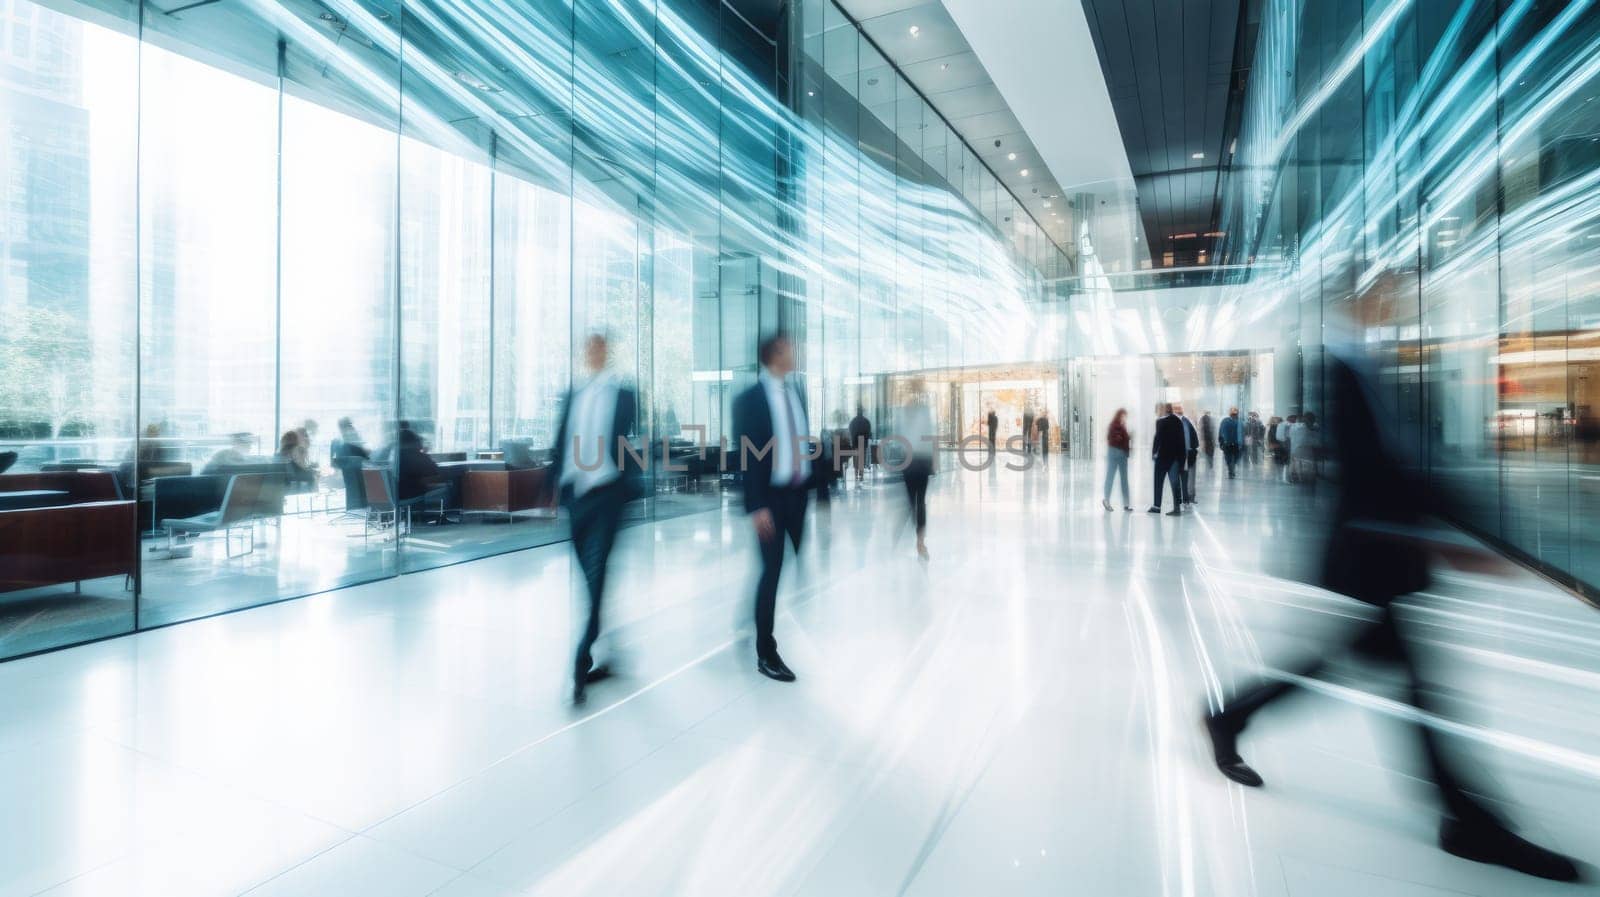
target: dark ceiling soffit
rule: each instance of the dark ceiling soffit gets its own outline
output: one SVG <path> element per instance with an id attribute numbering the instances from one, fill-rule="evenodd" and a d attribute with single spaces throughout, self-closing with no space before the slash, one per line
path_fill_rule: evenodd
<path id="1" fill-rule="evenodd" d="M 1218 158 L 1226 161 L 1218 167 L 1209 231 L 1216 231 L 1220 228 L 1224 184 L 1235 169 L 1234 153 L 1228 152 L 1240 131 L 1245 98 L 1260 25 L 1261 0 L 1241 0 L 1238 23 L 1236 29 L 1228 102 L 1222 132 L 1223 146 L 1219 148 Z"/>

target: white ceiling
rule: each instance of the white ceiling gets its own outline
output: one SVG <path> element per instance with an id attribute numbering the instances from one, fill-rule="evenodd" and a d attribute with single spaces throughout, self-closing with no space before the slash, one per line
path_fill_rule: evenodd
<path id="1" fill-rule="evenodd" d="M 846 11 L 975 151 L 1060 246 L 1069 248 L 1075 257 L 1085 248 L 1076 229 L 1087 221 L 1094 255 L 1106 271 L 1134 270 L 1145 250 L 1132 172 L 1088 22 L 1081 0 L 838 0 Z M 862 101 L 871 108 L 873 99 L 864 87 Z"/>
<path id="2" fill-rule="evenodd" d="M 1076 0 L 942 0 L 947 9 L 1057 181 L 1068 192 L 1087 189 L 1106 183 L 1132 184 L 1132 173 L 1082 4 Z"/>
<path id="3" fill-rule="evenodd" d="M 1091 209 L 1074 208 L 1074 222 L 1088 222 L 1094 256 L 1104 272 L 1132 271 L 1148 258 L 1132 172 L 1083 5 L 1079 0 L 942 0 L 947 12 L 961 30 L 1039 156 L 1065 195 L 1090 194 Z M 1079 275 L 1093 274 L 1084 260 L 1080 260 Z"/>
<path id="4" fill-rule="evenodd" d="M 1074 244 L 1073 216 L 1062 200 L 1063 193 L 976 54 L 969 47 L 961 31 L 939 0 L 839 0 L 841 6 L 882 53 L 863 48 L 859 62 L 862 72 L 859 100 L 887 123 L 894 121 L 896 97 L 893 72 L 896 67 L 1016 198 L 1056 244 L 1071 251 Z M 842 21 L 827 23 L 823 51 L 828 74 L 837 79 L 853 73 L 854 29 Z"/>

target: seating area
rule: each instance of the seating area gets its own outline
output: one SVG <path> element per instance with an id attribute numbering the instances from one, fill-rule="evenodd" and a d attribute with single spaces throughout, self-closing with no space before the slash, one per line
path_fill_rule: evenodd
<path id="1" fill-rule="evenodd" d="M 163 442 L 164 456 L 137 461 L 53 457 L 0 473 L 0 624 L 11 627 L 5 643 L 11 655 L 51 644 L 51 631 L 80 641 L 124 631 L 131 625 L 133 596 L 140 595 L 143 626 L 169 622 L 562 540 L 568 531 L 549 478 L 550 453 L 525 439 L 505 439 L 494 449 L 429 453 L 439 469 L 426 495 L 400 501 L 392 468 L 387 463 L 349 455 L 343 464 L 324 462 L 312 489 L 294 481 L 280 458 L 247 454 L 227 465 L 201 463 L 210 450 Z M 661 464 L 649 474 L 654 503 L 629 509 L 628 520 L 661 519 L 717 509 L 724 501 L 718 455 L 685 444 L 669 446 L 670 470 Z M 658 464 L 662 453 L 657 443 L 650 456 Z"/>
<path id="2" fill-rule="evenodd" d="M 76 586 L 85 580 L 117 575 L 136 576 L 136 544 L 133 537 L 134 502 L 125 499 L 114 472 L 85 469 L 0 474 L 0 593 L 70 583 Z"/>
<path id="3" fill-rule="evenodd" d="M 70 583 L 77 589 L 83 581 L 113 576 L 134 577 L 138 572 L 136 544 L 133 538 L 134 502 L 125 500 L 89 501 L 28 509 L 0 510 L 0 593 Z"/>

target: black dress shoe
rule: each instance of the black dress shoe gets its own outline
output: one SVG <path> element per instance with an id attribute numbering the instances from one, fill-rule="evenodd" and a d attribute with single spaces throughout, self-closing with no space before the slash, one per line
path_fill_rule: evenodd
<path id="1" fill-rule="evenodd" d="M 1176 507 L 1175 509 L 1166 513 L 1166 516 L 1182 516 L 1182 511 Z"/>
<path id="2" fill-rule="evenodd" d="M 796 680 L 796 676 L 784 663 L 780 658 L 775 656 L 768 658 L 758 658 L 757 669 L 762 675 L 780 682 L 792 682 Z"/>
<path id="3" fill-rule="evenodd" d="M 584 681 L 580 679 L 575 682 L 572 694 L 572 705 L 576 708 L 581 708 L 587 703 L 586 685 Z"/>
<path id="4" fill-rule="evenodd" d="M 1230 725 L 1216 716 L 1208 714 L 1203 720 L 1212 746 L 1215 763 L 1224 776 L 1237 783 L 1249 787 L 1261 787 L 1264 783 L 1262 777 L 1243 761 L 1237 751 L 1236 743 L 1239 729 Z"/>
<path id="5" fill-rule="evenodd" d="M 591 667 L 584 677 L 584 682 L 588 684 L 594 684 L 612 678 L 615 673 L 607 664 L 600 664 Z"/>
<path id="6" fill-rule="evenodd" d="M 1152 506 L 1147 509 L 1147 513 L 1156 514 L 1161 513 L 1159 506 Z"/>
<path id="7" fill-rule="evenodd" d="M 1576 882 L 1582 878 L 1578 866 L 1568 857 L 1534 844 L 1491 821 L 1468 823 L 1448 817 L 1441 823 L 1439 842 L 1442 849 L 1453 855 L 1477 862 L 1501 866 L 1536 877 L 1563 882 Z"/>

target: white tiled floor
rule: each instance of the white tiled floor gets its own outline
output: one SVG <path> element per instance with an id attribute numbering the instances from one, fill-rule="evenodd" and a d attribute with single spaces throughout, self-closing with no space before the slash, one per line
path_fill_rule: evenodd
<path id="1" fill-rule="evenodd" d="M 1207 481 L 1198 514 L 1177 519 L 1099 510 L 1096 469 L 1057 458 L 1050 470 L 942 473 L 932 493 L 931 564 L 915 561 L 897 484 L 855 490 L 814 519 L 802 562 L 785 578 L 778 637 L 801 682 L 785 687 L 756 676 L 744 624 L 753 574 L 745 521 L 705 513 L 626 531 L 614 563 L 614 642 L 628 674 L 596 688 L 581 715 L 563 705 L 575 589 L 566 545 L 551 546 L 0 665 L 0 895 L 284 895 L 504 897 L 522 894 L 687 895 L 1329 895 L 1544 894 L 1573 890 L 1466 863 L 1436 850 L 1428 794 L 1411 779 L 1416 760 L 1369 702 L 1392 693 L 1386 675 L 1352 666 L 1331 680 L 1339 691 L 1263 717 L 1244 744 L 1269 786 L 1246 793 L 1209 767 L 1196 721 L 1207 696 L 1263 661 L 1283 657 L 1362 609 L 1294 581 L 1312 558 L 1318 509 L 1303 491 L 1257 478 Z M 1600 615 L 1524 572 L 1510 569 L 1499 579 L 1441 574 L 1431 600 L 1414 612 L 1472 726 L 1483 768 L 1525 833 L 1589 860 L 1598 859 Z"/>

